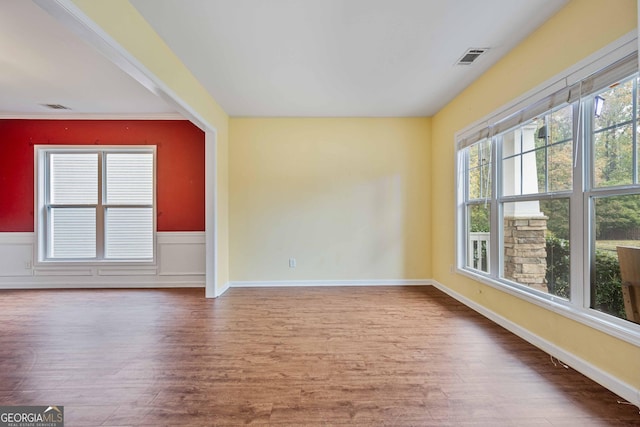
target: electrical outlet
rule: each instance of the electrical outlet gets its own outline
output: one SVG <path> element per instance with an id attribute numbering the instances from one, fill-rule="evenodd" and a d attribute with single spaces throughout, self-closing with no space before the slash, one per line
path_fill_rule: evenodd
<path id="1" fill-rule="evenodd" d="M 296 268 L 296 259 L 294 258 L 289 258 L 289 268 Z"/>

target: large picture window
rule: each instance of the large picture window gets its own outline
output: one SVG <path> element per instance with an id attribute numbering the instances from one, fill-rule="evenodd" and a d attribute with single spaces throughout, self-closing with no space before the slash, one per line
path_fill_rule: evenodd
<path id="1" fill-rule="evenodd" d="M 637 54 L 633 54 L 550 95 L 545 96 L 504 118 L 472 130 L 458 140 L 459 169 L 458 208 L 458 268 L 481 279 L 523 295 L 531 295 L 537 301 L 547 301 L 563 305 L 571 312 L 586 313 L 593 318 L 631 328 L 633 337 L 640 338 L 640 328 L 630 323 L 634 320 L 625 304 L 616 250 L 620 246 L 640 247 L 640 194 L 638 132 L 639 104 Z"/>
<path id="2" fill-rule="evenodd" d="M 51 147 L 37 146 L 36 150 L 37 166 L 37 189 L 38 210 L 37 221 L 39 261 L 75 262 L 128 261 L 150 262 L 154 260 L 155 202 L 155 149 L 146 147 L 142 148 Z"/>

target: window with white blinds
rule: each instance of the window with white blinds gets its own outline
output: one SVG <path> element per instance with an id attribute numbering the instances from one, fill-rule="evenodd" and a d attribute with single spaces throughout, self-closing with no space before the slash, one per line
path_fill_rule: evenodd
<path id="1" fill-rule="evenodd" d="M 154 260 L 155 202 L 155 149 L 147 147 L 92 147 L 37 147 L 38 169 L 38 224 L 40 261 L 136 261 L 146 262 Z"/>

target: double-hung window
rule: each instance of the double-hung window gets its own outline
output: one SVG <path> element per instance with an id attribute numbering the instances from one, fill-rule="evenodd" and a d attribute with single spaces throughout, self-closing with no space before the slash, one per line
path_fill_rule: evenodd
<path id="1" fill-rule="evenodd" d="M 78 146 L 68 147 L 36 146 L 36 195 L 37 206 L 36 225 L 38 240 L 38 262 L 105 262 L 110 261 L 133 262 L 150 262 L 154 261 L 155 209 L 155 149 L 147 147 L 90 147 Z"/>
<path id="2" fill-rule="evenodd" d="M 543 96 L 509 114 L 499 112 L 491 119 L 462 133 L 458 140 L 458 214 L 457 267 L 466 273 L 542 304 L 551 303 L 566 307 L 568 311 L 606 325 L 614 324 L 631 331 L 631 340 L 638 342 L 640 327 L 627 322 L 616 251 L 617 246 L 640 246 L 640 152 L 638 139 L 640 102 L 637 52 L 595 73 L 576 79 L 564 78 L 565 85 L 553 93 Z"/>

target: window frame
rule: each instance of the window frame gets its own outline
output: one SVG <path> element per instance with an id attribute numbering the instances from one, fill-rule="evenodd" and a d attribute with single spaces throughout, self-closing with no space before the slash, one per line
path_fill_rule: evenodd
<path id="1" fill-rule="evenodd" d="M 456 221 L 455 272 L 542 307 L 636 345 L 640 345 L 640 325 L 591 308 L 591 283 L 595 263 L 594 208 L 594 197 L 605 195 L 640 194 L 640 184 L 600 188 L 594 188 L 593 157 L 596 150 L 592 148 L 593 122 L 590 118 L 593 113 L 592 99 L 601 89 L 579 94 L 569 103 L 573 108 L 574 159 L 579 168 L 573 170 L 573 190 L 553 191 L 540 191 L 536 193 L 512 196 L 503 196 L 502 155 L 502 143 L 497 141 L 495 137 L 515 127 L 504 127 L 497 131 L 500 121 L 509 119 L 526 109 L 537 104 L 571 86 L 575 87 L 583 79 L 638 51 L 635 36 L 628 36 L 613 44 L 606 50 L 590 57 L 504 107 L 456 134 L 455 140 L 456 144 Z M 504 279 L 503 264 L 503 209 L 504 203 L 531 200 L 556 199 L 569 198 L 570 220 L 571 261 L 570 270 L 570 300 L 565 299 L 531 289 L 524 285 Z M 491 140 L 492 149 L 492 194 L 488 201 L 491 211 L 491 264 L 487 273 L 467 266 L 468 240 L 467 208 L 478 201 L 468 199 L 467 188 L 468 147 L 487 138 Z M 536 118 L 561 108 L 558 103 L 543 111 L 537 110 Z M 635 162 L 636 179 L 640 165 Z M 639 154 L 635 146 L 634 161 Z M 534 118 L 521 122 L 520 127 Z M 545 170 L 545 181 L 550 171 Z M 583 159 L 585 152 L 590 155 Z M 579 90 L 584 89 L 580 83 Z"/>
<path id="2" fill-rule="evenodd" d="M 34 255 L 34 268 L 52 267 L 89 266 L 130 266 L 149 267 L 156 266 L 157 260 L 157 147 L 153 145 L 34 145 L 34 171 L 35 175 L 34 184 L 34 232 L 35 236 Z M 95 207 L 96 211 L 96 256 L 92 258 L 54 258 L 49 256 L 50 231 L 49 226 L 49 211 L 51 207 L 57 207 L 55 203 L 49 203 L 49 156 L 56 153 L 95 153 L 98 157 L 98 199 L 96 204 L 81 205 Z M 143 153 L 152 155 L 152 205 L 126 204 L 109 204 L 104 196 L 106 188 L 106 156 L 112 153 Z M 107 208 L 136 208 L 143 207 L 152 209 L 152 258 L 106 258 L 106 228 L 105 218 Z M 59 204 L 63 207 L 76 206 L 72 204 Z"/>

